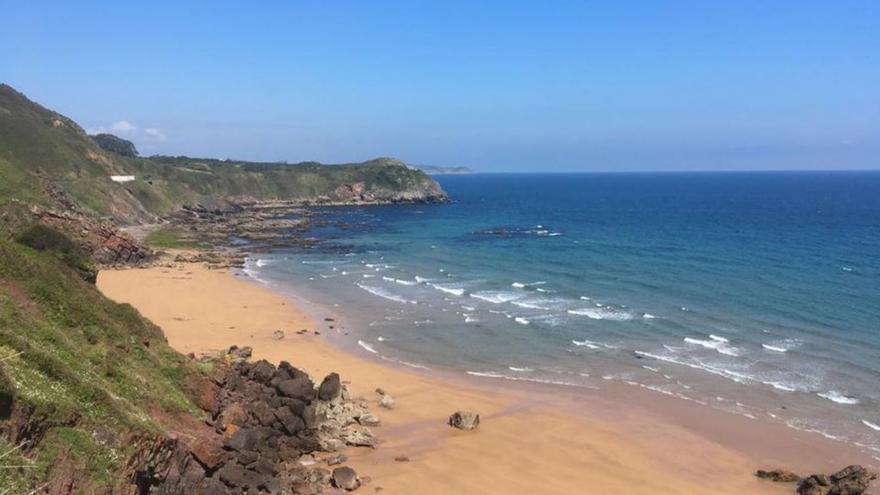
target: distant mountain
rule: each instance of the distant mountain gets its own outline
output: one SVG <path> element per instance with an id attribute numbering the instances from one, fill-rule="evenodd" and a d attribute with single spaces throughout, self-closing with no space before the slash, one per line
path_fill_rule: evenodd
<path id="1" fill-rule="evenodd" d="M 461 166 L 448 167 L 425 165 L 417 165 L 414 167 L 430 175 L 471 174 L 475 172 L 469 168 Z"/>

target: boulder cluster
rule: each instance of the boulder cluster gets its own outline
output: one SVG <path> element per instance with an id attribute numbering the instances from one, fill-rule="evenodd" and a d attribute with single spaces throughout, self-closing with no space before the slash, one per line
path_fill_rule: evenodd
<path id="1" fill-rule="evenodd" d="M 215 375 L 215 392 L 210 402 L 208 423 L 217 434 L 215 441 L 202 441 L 192 446 L 192 454 L 205 469 L 205 479 L 199 484 L 199 493 L 212 494 L 247 493 L 330 493 L 354 490 L 363 482 L 351 468 L 343 466 L 330 470 L 330 466 L 347 461 L 345 455 L 337 455 L 318 460 L 318 453 L 335 451 L 348 446 L 376 446 L 376 439 L 364 423 L 378 424 L 378 419 L 369 414 L 363 401 L 352 401 L 338 374 L 332 372 L 317 386 L 305 372 L 283 361 L 277 367 L 266 360 L 249 362 L 250 349 L 232 347 L 225 358 L 226 362 Z"/>
<path id="2" fill-rule="evenodd" d="M 792 472 L 780 469 L 768 470 L 759 470 L 754 474 L 760 478 L 776 482 L 798 482 L 796 489 L 799 495 L 861 495 L 866 492 L 870 484 L 878 475 L 859 465 L 852 465 L 830 475 L 816 474 L 803 478 Z"/>

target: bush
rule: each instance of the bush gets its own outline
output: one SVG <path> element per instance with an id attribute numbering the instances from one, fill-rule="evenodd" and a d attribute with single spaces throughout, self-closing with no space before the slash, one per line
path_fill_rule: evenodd
<path id="1" fill-rule="evenodd" d="M 82 251 L 77 244 L 61 232 L 43 224 L 35 224 L 21 232 L 15 239 L 18 243 L 39 251 L 50 252 L 54 253 L 60 260 L 73 269 L 85 280 L 94 284 L 96 280 L 97 273 L 90 260 Z"/>

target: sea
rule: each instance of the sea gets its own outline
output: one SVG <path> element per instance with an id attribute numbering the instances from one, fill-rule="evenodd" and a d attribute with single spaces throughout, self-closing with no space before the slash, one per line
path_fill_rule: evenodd
<path id="1" fill-rule="evenodd" d="M 438 370 L 491 380 L 601 389 L 611 383 L 629 385 L 742 416 L 779 423 L 854 445 L 880 460 L 880 172 L 739 172 L 705 173 L 480 174 L 436 177 L 453 201 L 448 204 L 318 208 L 313 215 L 315 246 L 283 249 L 252 255 L 244 271 L 262 283 L 293 290 L 304 298 L 344 315 L 357 352 L 426 371 Z"/>

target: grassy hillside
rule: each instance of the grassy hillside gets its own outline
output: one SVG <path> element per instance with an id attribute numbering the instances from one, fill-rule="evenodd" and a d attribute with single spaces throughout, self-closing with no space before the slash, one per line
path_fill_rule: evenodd
<path id="1" fill-rule="evenodd" d="M 0 240 L 0 407 L 5 397 L 13 397 L 13 408 L 0 408 L 7 440 L 0 441 L 0 451 L 9 453 L 0 460 L 0 493 L 28 493 L 29 489 L 76 473 L 77 493 L 95 493 L 125 482 L 119 476 L 138 443 L 132 440 L 163 431 L 153 418 L 158 415 L 199 414 L 183 392 L 183 382 L 193 372 L 185 358 L 168 348 L 160 329 L 141 317 L 132 307 L 107 300 L 75 270 L 67 265 L 70 255 L 50 249 L 41 252 L 15 242 Z M 16 469 L 1 467 L 22 466 Z"/>
<path id="2" fill-rule="evenodd" d="M 66 208 L 77 207 L 87 213 L 110 217 L 125 224 L 147 221 L 188 204 L 220 205 L 225 202 L 260 200 L 355 202 L 438 201 L 446 198 L 437 183 L 420 171 L 411 169 L 398 160 L 383 158 L 362 163 L 329 166 L 311 162 L 292 165 L 175 157 L 136 158 L 104 150 L 73 121 L 33 102 L 9 86 L 0 84 L 0 208 L 13 200 L 33 204 Z M 136 181 L 124 183 L 112 182 L 110 175 L 135 175 Z M 105 144 L 109 138 L 105 135 L 100 141 Z"/>

